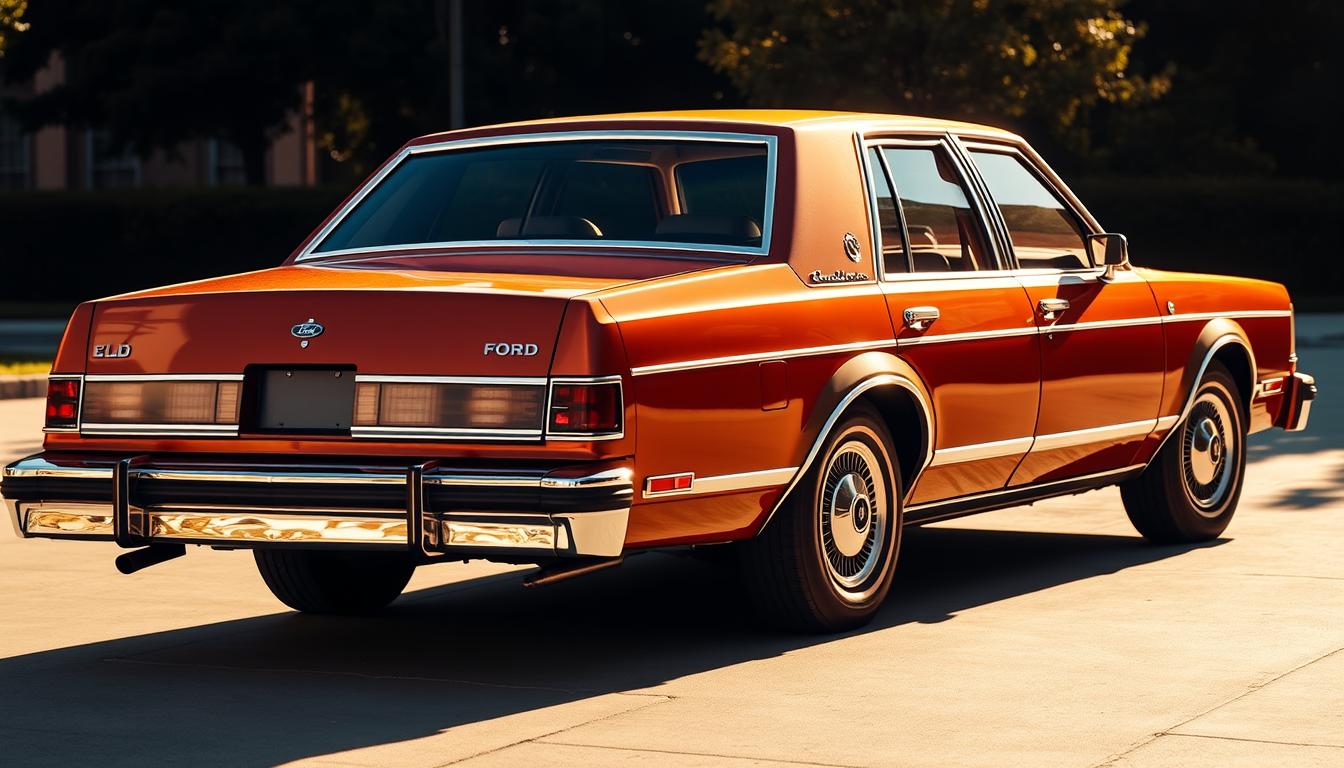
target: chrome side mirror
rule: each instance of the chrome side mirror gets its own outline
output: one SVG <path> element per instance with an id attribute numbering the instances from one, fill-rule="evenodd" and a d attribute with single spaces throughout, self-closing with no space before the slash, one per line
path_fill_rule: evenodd
<path id="1" fill-rule="evenodd" d="M 1118 267 L 1129 268 L 1128 240 L 1123 234 L 1113 233 L 1097 233 L 1087 235 L 1089 247 L 1095 260 L 1099 262 L 1105 269 L 1101 277 L 1102 281 L 1109 281 L 1115 279 L 1115 272 Z"/>

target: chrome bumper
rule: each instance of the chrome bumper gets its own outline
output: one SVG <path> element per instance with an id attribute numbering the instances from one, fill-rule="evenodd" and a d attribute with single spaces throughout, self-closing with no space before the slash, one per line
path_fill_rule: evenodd
<path id="1" fill-rule="evenodd" d="M 232 547 L 289 546 L 405 548 L 419 555 L 498 556 L 527 559 L 618 555 L 622 553 L 632 492 L 630 468 L 614 465 L 502 470 L 444 467 L 434 460 L 410 465 L 240 465 L 147 456 L 113 458 L 46 454 L 27 458 L 5 467 L 0 490 L 19 536 L 114 541 L 125 548 L 154 543 L 188 543 Z"/>
<path id="2" fill-rule="evenodd" d="M 1312 404 L 1318 393 L 1314 377 L 1299 372 L 1294 374 L 1288 379 L 1286 396 L 1281 413 L 1281 426 L 1288 431 L 1300 431 L 1306 429 Z"/>

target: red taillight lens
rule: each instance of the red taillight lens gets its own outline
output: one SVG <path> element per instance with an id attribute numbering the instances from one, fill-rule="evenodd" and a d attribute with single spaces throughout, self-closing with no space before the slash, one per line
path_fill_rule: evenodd
<path id="1" fill-rule="evenodd" d="M 65 429 L 77 427 L 80 390 L 80 381 L 76 379 L 49 380 L 46 406 L 45 423 L 46 428 Z"/>
<path id="2" fill-rule="evenodd" d="M 556 383 L 552 387 L 548 430 L 553 434 L 609 435 L 621 433 L 623 403 L 619 382 L 590 384 Z"/>

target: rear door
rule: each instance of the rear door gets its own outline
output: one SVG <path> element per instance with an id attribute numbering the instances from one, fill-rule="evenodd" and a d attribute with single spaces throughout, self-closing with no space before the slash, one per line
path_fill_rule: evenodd
<path id="1" fill-rule="evenodd" d="M 963 145 L 994 205 L 992 212 L 1009 239 L 1017 267 L 1016 276 L 1027 293 L 1040 332 L 1042 375 L 1041 397 L 1033 447 L 1011 478 L 1010 486 L 1048 482 L 1110 471 L 1129 466 L 1142 440 L 1154 428 L 1162 392 L 1164 344 L 1157 305 L 1148 284 L 1133 270 L 1118 270 L 1112 279 L 1105 279 L 1083 236 L 1098 230 L 1039 159 L 1009 144 L 970 143 Z"/>
<path id="2" fill-rule="evenodd" d="M 926 138 L 886 139 L 869 141 L 865 154 L 876 216 L 877 242 L 881 242 L 880 282 L 892 319 L 900 355 L 916 369 L 931 393 L 935 415 L 934 457 L 907 498 L 916 517 L 921 504 L 1001 489 L 1031 445 L 1039 395 L 1040 357 L 1036 328 L 1026 292 L 1012 272 L 1004 269 L 1006 254 L 968 180 L 967 168 L 946 135 Z"/>

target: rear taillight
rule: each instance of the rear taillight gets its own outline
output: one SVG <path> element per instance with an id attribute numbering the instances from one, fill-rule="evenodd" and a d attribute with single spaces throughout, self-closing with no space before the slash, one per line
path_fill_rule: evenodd
<path id="1" fill-rule="evenodd" d="M 445 382 L 362 381 L 356 386 L 354 426 L 358 428 L 458 431 L 467 437 L 476 432 L 488 438 L 492 432 L 515 437 L 539 436 L 544 389 L 540 384 L 484 384 Z"/>
<path id="2" fill-rule="evenodd" d="M 61 430 L 75 429 L 78 425 L 81 384 L 78 378 L 68 378 L 58 379 L 54 378 L 49 380 L 46 404 L 45 425 L 46 429 Z"/>
<path id="3" fill-rule="evenodd" d="M 561 439 L 615 438 L 622 435 L 623 400 L 620 379 L 589 382 L 562 379 L 552 381 L 547 429 L 550 436 Z"/>
<path id="4" fill-rule="evenodd" d="M 241 381 L 180 380 L 96 380 L 92 378 L 87 385 L 83 413 L 86 429 L 104 425 L 234 425 L 238 424 Z"/>

